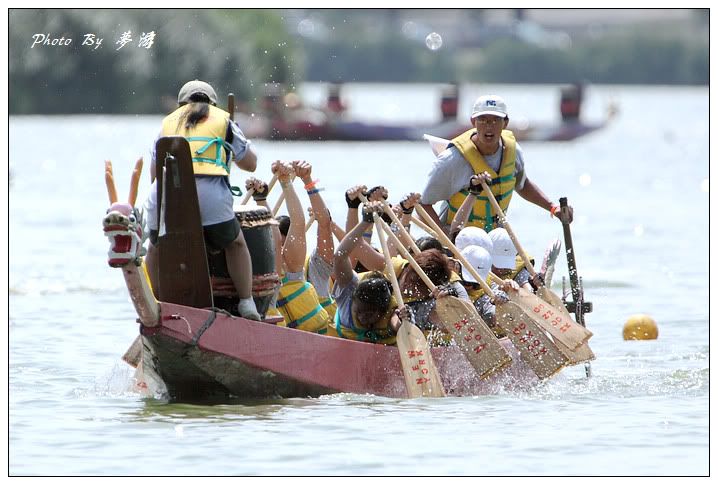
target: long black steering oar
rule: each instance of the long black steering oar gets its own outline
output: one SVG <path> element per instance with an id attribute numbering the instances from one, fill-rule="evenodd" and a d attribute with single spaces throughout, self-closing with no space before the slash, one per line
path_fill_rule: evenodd
<path id="1" fill-rule="evenodd" d="M 572 291 L 573 303 L 573 308 L 577 323 L 585 328 L 586 326 L 584 315 L 592 310 L 592 305 L 588 302 L 584 302 L 583 297 L 583 289 L 579 279 L 576 265 L 575 252 L 571 237 L 570 223 L 566 222 L 568 219 L 568 205 L 566 196 L 559 199 L 562 215 L 561 220 L 563 228 L 570 282 Z M 591 366 L 588 360 L 585 364 L 586 377 L 591 377 Z"/>

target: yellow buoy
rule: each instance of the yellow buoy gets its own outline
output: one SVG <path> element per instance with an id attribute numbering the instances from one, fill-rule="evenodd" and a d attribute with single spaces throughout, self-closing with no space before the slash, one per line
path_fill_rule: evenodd
<path id="1" fill-rule="evenodd" d="M 623 340 L 650 340 L 657 339 L 658 335 L 658 329 L 655 320 L 646 314 L 637 314 L 629 317 L 625 323 L 623 329 Z"/>

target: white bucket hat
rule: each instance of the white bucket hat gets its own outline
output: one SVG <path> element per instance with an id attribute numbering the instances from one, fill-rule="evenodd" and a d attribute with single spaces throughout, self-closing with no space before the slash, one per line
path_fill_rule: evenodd
<path id="1" fill-rule="evenodd" d="M 467 261 L 479 274 L 485 282 L 492 267 L 492 256 L 484 247 L 472 245 L 461 250 L 461 254 L 465 257 Z M 472 274 L 462 263 L 462 275 L 464 280 L 468 282 L 478 283 Z"/>
<path id="2" fill-rule="evenodd" d="M 499 269 L 514 269 L 516 266 L 516 259 L 517 251 L 506 229 L 502 228 L 496 228 L 488 233 L 489 238 L 492 240 L 493 244 L 492 258 L 494 266 Z"/>
<path id="3" fill-rule="evenodd" d="M 486 232 L 481 228 L 474 226 L 466 226 L 457 235 L 455 239 L 455 246 L 460 250 L 473 245 L 482 247 L 491 253 L 493 249 L 493 242 Z"/>

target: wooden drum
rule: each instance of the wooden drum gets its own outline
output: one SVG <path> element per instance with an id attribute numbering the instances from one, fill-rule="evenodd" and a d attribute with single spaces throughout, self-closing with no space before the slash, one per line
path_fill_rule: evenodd
<path id="1" fill-rule="evenodd" d="M 241 226 L 242 232 L 250 253 L 252 265 L 252 294 L 258 311 L 263 317 L 266 313 L 276 289 L 280 286 L 280 281 L 275 269 L 275 252 L 271 226 L 276 223 L 269 210 L 263 207 L 251 206 L 241 206 L 235 209 L 235 214 Z M 208 260 L 212 284 L 215 306 L 235 314 L 238 301 L 238 297 L 232 281 L 228 273 L 224 251 L 208 252 Z"/>

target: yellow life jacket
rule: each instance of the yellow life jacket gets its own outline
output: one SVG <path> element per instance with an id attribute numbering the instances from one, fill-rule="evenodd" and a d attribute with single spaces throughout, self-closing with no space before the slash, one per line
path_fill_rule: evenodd
<path id="1" fill-rule="evenodd" d="M 180 117 L 192 106 L 188 104 L 180 107 L 163 119 L 162 124 L 161 136 L 179 135 L 185 137 L 189 143 L 193 162 L 194 175 L 229 176 L 230 167 L 227 161 L 227 150 L 231 151 L 231 147 L 225 142 L 226 134 L 230 116 L 228 112 L 209 104 L 209 114 L 207 118 L 189 129 L 179 125 Z"/>
<path id="2" fill-rule="evenodd" d="M 464 282 L 462 279 L 462 283 L 467 292 L 471 301 L 474 302 L 486 293 L 481 286 L 477 283 Z M 485 280 L 486 283 L 490 288 L 493 283 L 493 279 L 490 274 Z"/>
<path id="3" fill-rule="evenodd" d="M 389 345 L 396 345 L 396 336 L 391 328 L 389 324 L 392 316 L 398 305 L 393 295 L 392 295 L 387 313 L 376 323 L 372 329 L 368 329 L 364 328 L 352 311 L 353 321 L 353 327 L 349 328 L 341 325 L 340 314 L 337 310 L 334 317 L 334 324 L 330 326 L 327 335 L 365 342 L 378 343 Z M 363 272 L 358 275 L 360 282 L 374 272 Z"/>
<path id="4" fill-rule="evenodd" d="M 515 259 L 515 267 L 506 279 L 513 279 L 517 276 L 519 272 L 523 270 L 526 266 L 523 259 L 520 255 L 517 255 Z M 534 259 L 530 255 L 526 255 L 529 257 L 529 261 L 530 261 L 533 267 L 534 263 Z"/>
<path id="5" fill-rule="evenodd" d="M 391 260 L 397 280 L 404 269 L 409 263 L 409 260 L 404 259 L 400 256 L 392 256 Z M 388 268 L 385 266 L 383 273 L 388 280 L 390 277 Z M 367 273 L 362 273 L 360 274 L 364 275 Z"/>
<path id="6" fill-rule="evenodd" d="M 479 299 L 479 298 L 485 294 L 484 290 L 480 286 L 476 287 L 472 285 L 468 286 L 465 286 L 465 290 L 466 289 L 468 294 L 471 301 L 474 302 Z"/>
<path id="7" fill-rule="evenodd" d="M 451 141 L 451 145 L 455 146 L 467 162 L 469 162 L 475 174 L 487 172 L 493 177 L 490 187 L 503 212 L 507 211 L 516 182 L 514 173 L 516 160 L 516 141 L 512 132 L 508 130 L 503 130 L 501 136 L 504 146 L 502 158 L 498 174 L 489 166 L 470 138 L 475 131 L 471 129 L 458 136 Z M 476 201 L 465 225 L 481 227 L 488 232 L 496 227 L 497 218 L 487 196 L 477 196 Z M 447 223 L 451 223 L 468 194 L 465 188 L 450 197 L 448 204 Z"/>
<path id="8" fill-rule="evenodd" d="M 276 304 L 277 309 L 285 321 L 278 325 L 321 334 L 325 334 L 331 321 L 327 312 L 320 304 L 316 291 L 312 285 L 305 281 L 289 281 L 284 277 L 280 288 Z"/>

